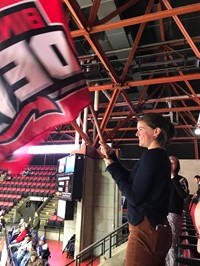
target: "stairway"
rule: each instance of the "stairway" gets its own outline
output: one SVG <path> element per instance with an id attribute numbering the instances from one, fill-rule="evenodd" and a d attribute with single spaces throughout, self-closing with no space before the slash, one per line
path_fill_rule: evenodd
<path id="1" fill-rule="evenodd" d="M 43 230 L 44 229 L 44 225 L 46 225 L 50 216 L 56 212 L 54 211 L 57 211 L 58 200 L 53 198 L 48 202 L 48 203 L 42 210 L 40 213 L 40 219 L 41 221 L 40 226 L 40 230 Z"/>
<path id="2" fill-rule="evenodd" d="M 5 214 L 5 220 L 6 224 L 10 224 L 12 225 L 14 221 L 14 215 L 15 217 L 16 208 L 17 210 L 19 206 L 23 204 L 24 200 L 23 197 L 9 212 Z"/>

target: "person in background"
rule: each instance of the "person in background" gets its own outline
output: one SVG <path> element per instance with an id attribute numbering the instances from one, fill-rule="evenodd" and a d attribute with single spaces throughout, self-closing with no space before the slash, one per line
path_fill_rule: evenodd
<path id="1" fill-rule="evenodd" d="M 0 216 L 0 231 L 1 233 L 2 229 L 5 229 L 5 224 L 6 224 L 4 216 Z"/>
<path id="2" fill-rule="evenodd" d="M 25 237 L 29 232 L 28 224 L 26 223 L 24 223 L 20 228 L 20 232 L 18 236 L 10 243 L 10 247 L 11 249 L 16 248 L 18 248 L 21 244 L 21 243 L 24 239 Z"/>
<path id="3" fill-rule="evenodd" d="M 197 186 L 197 190 L 192 197 L 192 201 L 196 203 L 198 203 L 198 202 L 200 198 L 200 176 L 199 175 L 195 175 L 194 177 L 194 181 L 195 181 L 198 187 Z"/>
<path id="4" fill-rule="evenodd" d="M 199 200 L 195 208 L 194 213 L 194 217 L 195 227 L 197 232 L 196 237 L 197 235 L 197 252 L 200 253 L 200 202 Z"/>
<path id="5" fill-rule="evenodd" d="M 3 172 L 2 170 L 1 177 L 3 180 L 7 180 L 6 179 L 8 173 L 7 170 L 4 170 Z"/>
<path id="6" fill-rule="evenodd" d="M 21 218 L 18 225 L 19 230 L 21 227 L 22 226 L 25 224 L 25 219 L 23 218 Z"/>
<path id="7" fill-rule="evenodd" d="M 0 231 L 2 231 L 2 229 L 5 229 L 6 221 L 5 220 L 5 216 L 4 218 L 5 214 L 5 210 L 2 210 L 0 216 Z"/>
<path id="8" fill-rule="evenodd" d="M 53 215 L 57 216 L 57 209 L 55 209 Z"/>
<path id="9" fill-rule="evenodd" d="M 35 251 L 37 254 L 36 248 L 36 244 L 35 246 L 32 242 L 32 245 L 28 246 L 28 252 L 26 252 L 19 265 L 20 266 L 27 266 L 30 260 L 30 256 L 31 252 Z"/>
<path id="10" fill-rule="evenodd" d="M 38 241 L 38 233 L 40 226 L 40 218 L 38 213 L 36 211 L 35 213 L 32 225 L 31 231 L 33 235 L 33 241 L 36 245 Z"/>
<path id="11" fill-rule="evenodd" d="M 11 243 L 14 239 L 15 241 L 15 238 L 19 235 L 21 226 L 25 224 L 25 222 L 24 218 L 21 218 L 19 222 L 18 227 L 15 227 L 15 226 L 11 228 L 8 232 L 9 236 L 9 243 Z"/>
<path id="12" fill-rule="evenodd" d="M 46 244 L 46 239 L 43 235 L 41 238 L 39 238 L 37 249 L 38 255 L 39 253 L 39 257 L 45 260 L 49 260 L 48 259 L 50 255 L 49 247 L 47 243 Z"/>
<path id="13" fill-rule="evenodd" d="M 169 157 L 166 151 L 165 146 L 174 135 L 174 127 L 172 123 L 160 114 L 154 113 L 149 113 L 138 118 L 136 135 L 139 139 L 139 146 L 147 149 L 142 155 L 140 159 L 131 171 L 126 170 L 120 163 L 112 149 L 104 142 L 100 140 L 100 151 L 105 156 L 104 160 L 106 165 L 106 169 L 110 174 L 127 200 L 129 231 L 130 232 L 127 245 L 125 264 L 127 266 L 145 266 L 149 265 L 158 266 L 165 265 L 165 257 L 171 245 L 171 229 L 167 219 L 170 188 L 170 183 L 171 169 Z"/>
<path id="14" fill-rule="evenodd" d="M 7 211 L 3 208 L 0 212 L 0 216 L 5 216 L 6 212 Z"/>
<path id="15" fill-rule="evenodd" d="M 32 251 L 30 254 L 30 259 L 28 265 L 29 266 L 43 266 L 44 264 L 43 260 L 40 258 L 39 257 L 37 252 L 36 251 Z"/>
<path id="16" fill-rule="evenodd" d="M 176 261 L 177 249 L 178 239 L 180 231 L 181 223 L 181 217 L 184 207 L 184 199 L 186 199 L 189 194 L 188 182 L 186 178 L 180 175 L 179 176 L 180 167 L 180 163 L 177 157 L 175 156 L 170 156 L 171 168 L 171 177 L 170 188 L 169 209 L 169 213 L 167 217 L 172 230 L 172 244 L 166 257 L 166 266 L 175 266 L 177 265 Z"/>
<path id="17" fill-rule="evenodd" d="M 25 237 L 25 238 L 22 242 L 19 248 L 13 253 L 13 257 L 15 265 L 15 266 L 19 266 L 20 265 L 22 260 L 26 254 L 27 253 L 29 253 L 30 247 L 31 245 L 32 247 L 32 243 L 31 238 L 32 236 L 29 232 Z"/>
<path id="18" fill-rule="evenodd" d="M 199 175 L 195 175 L 194 178 L 195 181 L 198 187 L 199 190 L 200 188 L 200 176 Z"/>

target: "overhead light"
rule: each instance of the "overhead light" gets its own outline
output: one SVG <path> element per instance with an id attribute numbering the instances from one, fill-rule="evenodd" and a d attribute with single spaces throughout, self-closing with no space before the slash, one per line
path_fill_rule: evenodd
<path id="1" fill-rule="evenodd" d="M 200 135 L 200 128 L 199 127 L 195 129 L 194 132 L 196 135 Z"/>
<path id="2" fill-rule="evenodd" d="M 198 68 L 200 65 L 200 59 L 198 58 L 196 58 L 196 67 Z"/>
<path id="3" fill-rule="evenodd" d="M 28 151 L 24 152 L 23 149 L 19 149 L 15 151 L 15 154 L 25 154 L 23 153 L 32 154 L 66 154 L 70 153 L 75 150 L 79 149 L 76 145 L 72 144 L 64 144 L 62 145 L 50 145 L 32 146 L 28 147 Z"/>
<path id="4" fill-rule="evenodd" d="M 195 128 L 194 132 L 196 135 L 200 135 L 200 114 L 199 112 L 198 121 L 197 119 L 196 130 Z"/>

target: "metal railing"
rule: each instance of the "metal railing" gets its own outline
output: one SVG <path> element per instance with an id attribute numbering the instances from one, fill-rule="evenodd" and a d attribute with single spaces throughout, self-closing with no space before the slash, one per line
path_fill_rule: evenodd
<path id="1" fill-rule="evenodd" d="M 112 232 L 108 235 L 96 242 L 91 245 L 77 254 L 75 259 L 69 263 L 64 266 L 72 265 L 72 264 L 77 266 L 81 265 L 81 262 L 86 261 L 87 264 L 83 264 L 86 266 L 91 265 L 98 259 L 102 256 L 107 254 L 110 259 L 111 257 L 114 249 L 127 241 L 129 232 L 128 227 L 128 221 L 121 226 Z"/>
<path id="2" fill-rule="evenodd" d="M 7 256 L 6 265 L 9 266 L 15 266 L 14 260 L 13 259 L 13 255 L 11 249 L 9 245 L 8 239 L 8 235 L 6 225 L 3 229 L 3 237 L 5 242 L 5 246 L 7 250 Z"/>

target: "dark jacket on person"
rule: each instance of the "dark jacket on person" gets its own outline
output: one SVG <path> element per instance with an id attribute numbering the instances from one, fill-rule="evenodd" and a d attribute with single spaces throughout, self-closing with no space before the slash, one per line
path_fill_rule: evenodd
<path id="1" fill-rule="evenodd" d="M 39 230 L 40 226 L 40 217 L 38 216 L 34 218 L 33 222 L 32 229 L 37 230 L 35 229 Z"/>
<path id="2" fill-rule="evenodd" d="M 50 252 L 48 245 L 46 243 L 43 245 L 39 245 L 38 244 L 37 249 L 39 256 L 43 259 L 48 260 L 49 257 L 51 253 Z"/>
<path id="3" fill-rule="evenodd" d="M 128 220 L 131 225 L 136 225 L 143 221 L 145 215 L 153 227 L 156 227 L 157 225 L 162 223 L 168 214 L 168 210 L 170 187 L 170 183 L 171 167 L 169 157 L 167 153 L 164 149 L 156 148 L 154 149 L 149 149 L 144 152 L 141 157 L 134 167 L 132 171 L 128 171 L 122 167 L 122 166 L 118 161 L 115 154 L 112 154 L 110 157 L 116 162 L 111 164 L 107 167 L 107 171 L 111 174 L 116 183 L 117 183 L 118 187 L 127 200 L 128 212 Z"/>
<path id="4" fill-rule="evenodd" d="M 188 189 L 188 193 L 183 187 L 182 188 L 181 181 L 184 177 L 180 176 L 181 175 L 176 175 L 175 177 L 171 179 L 170 184 L 170 192 L 169 207 L 169 211 L 170 213 L 174 213 L 180 215 L 181 215 L 184 207 L 184 199 L 187 198 L 189 191 Z"/>

